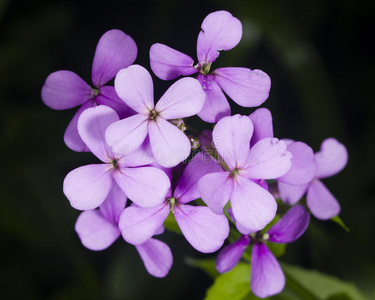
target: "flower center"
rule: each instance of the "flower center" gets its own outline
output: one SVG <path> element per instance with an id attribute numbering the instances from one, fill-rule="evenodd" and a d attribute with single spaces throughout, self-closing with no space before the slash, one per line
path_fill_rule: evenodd
<path id="1" fill-rule="evenodd" d="M 154 120 L 157 116 L 158 114 L 159 113 L 154 110 L 151 110 L 150 112 L 149 119 L 152 120 Z"/>
<path id="2" fill-rule="evenodd" d="M 92 91 L 91 96 L 93 99 L 99 94 L 99 90 L 97 89 L 91 88 Z"/>
<path id="3" fill-rule="evenodd" d="M 210 68 L 212 63 L 203 63 L 200 67 L 199 72 L 200 70 L 200 73 L 204 75 L 208 75 L 210 70 Z"/>
<path id="4" fill-rule="evenodd" d="M 174 212 L 174 208 L 177 202 L 177 199 L 173 197 L 168 198 L 166 200 L 167 202 L 170 206 L 170 210 L 173 214 Z"/>
<path id="5" fill-rule="evenodd" d="M 234 178 L 235 177 L 238 175 L 239 175 L 239 169 L 237 168 L 235 168 L 231 171 L 230 176 Z"/>
<path id="6" fill-rule="evenodd" d="M 267 233 L 262 234 L 260 231 L 258 232 L 249 234 L 249 235 L 252 239 L 253 243 L 263 243 L 267 241 L 270 237 L 271 236 Z"/>
<path id="7" fill-rule="evenodd" d="M 112 159 L 110 162 L 112 169 L 118 169 L 119 168 L 118 164 L 117 159 Z"/>

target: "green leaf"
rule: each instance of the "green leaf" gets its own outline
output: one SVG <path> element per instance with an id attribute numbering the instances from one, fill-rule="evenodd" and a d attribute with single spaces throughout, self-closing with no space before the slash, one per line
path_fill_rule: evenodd
<path id="1" fill-rule="evenodd" d="M 236 300 L 249 299 L 258 299 L 253 297 L 250 291 L 250 265 L 245 263 L 239 263 L 234 269 L 226 273 L 217 276 L 213 284 L 207 291 L 206 296 L 203 300 Z"/>
<path id="2" fill-rule="evenodd" d="M 203 259 L 197 259 L 190 257 L 185 257 L 184 260 L 187 265 L 201 269 L 205 271 L 210 277 L 215 278 L 220 274 L 216 269 L 216 260 L 215 258 Z"/>
<path id="3" fill-rule="evenodd" d="M 182 234 L 182 233 L 176 221 L 173 213 L 169 213 L 169 214 L 165 221 L 164 220 L 164 225 L 166 229 L 174 232 L 178 234 Z"/>
<path id="4" fill-rule="evenodd" d="M 309 299 L 332 299 L 336 300 L 340 299 L 345 300 L 351 299 L 360 300 L 365 300 L 367 299 L 357 288 L 354 284 L 339 279 L 329 275 L 323 274 L 314 270 L 308 270 L 293 266 L 288 265 L 282 262 L 281 265 L 286 277 L 286 284 L 295 291 L 298 295 L 302 295 L 299 291 L 309 294 Z M 299 288 L 293 289 L 292 284 Z M 303 297 L 300 299 L 308 299 Z M 343 298 L 345 294 L 345 298 Z"/>
<path id="5" fill-rule="evenodd" d="M 350 231 L 350 230 L 342 220 L 339 216 L 336 216 L 330 219 L 339 225 L 345 230 L 348 232 Z"/>

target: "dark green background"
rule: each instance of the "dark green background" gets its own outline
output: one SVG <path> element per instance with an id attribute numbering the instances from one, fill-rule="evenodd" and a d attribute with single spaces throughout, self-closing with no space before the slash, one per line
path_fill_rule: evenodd
<path id="1" fill-rule="evenodd" d="M 341 217 L 351 229 L 349 234 L 332 222 L 321 222 L 314 219 L 306 234 L 294 244 L 289 246 L 284 261 L 321 271 L 355 283 L 367 295 L 374 296 L 375 269 L 374 220 L 375 207 L 374 186 L 374 84 L 375 78 L 374 57 L 374 7 L 370 1 L 326 0 L 296 1 L 168 1 L 12 1 L 0 0 L 0 136 L 1 162 L 0 198 L 1 294 L 4 299 L 148 299 L 202 299 L 212 280 L 201 271 L 184 265 L 184 256 L 203 257 L 181 237 L 171 233 L 162 236 L 174 253 L 174 265 L 166 279 L 157 279 L 148 275 L 134 247 L 120 240 L 103 252 L 92 252 L 82 246 L 74 231 L 74 224 L 79 212 L 71 208 L 62 191 L 62 180 L 70 170 L 95 160 L 91 154 L 73 152 L 64 145 L 63 133 L 75 110 L 53 111 L 41 102 L 40 91 L 46 77 L 52 72 L 63 69 L 74 71 L 90 83 L 92 61 L 97 41 L 104 32 L 114 28 L 121 29 L 135 39 L 139 50 L 136 62 L 149 69 L 148 50 L 154 42 L 164 43 L 195 58 L 196 41 L 201 22 L 208 13 L 222 9 L 228 10 L 242 22 L 244 31 L 242 40 L 236 48 L 222 54 L 212 68 L 223 66 L 239 66 L 262 69 L 270 75 L 272 82 L 270 98 L 263 104 L 273 112 L 275 136 L 305 141 L 317 151 L 322 140 L 332 136 L 346 145 L 349 152 L 349 163 L 342 173 L 323 181 L 342 204 Z M 156 100 L 172 82 L 164 82 L 154 77 Z M 245 109 L 232 104 L 233 113 L 250 114 L 254 109 Z"/>

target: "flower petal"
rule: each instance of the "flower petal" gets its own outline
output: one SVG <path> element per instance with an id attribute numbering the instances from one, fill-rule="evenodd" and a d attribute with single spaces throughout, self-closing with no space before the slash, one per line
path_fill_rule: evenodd
<path id="1" fill-rule="evenodd" d="M 148 126 L 150 142 L 153 154 L 156 160 L 161 166 L 166 167 L 173 167 L 184 160 L 190 155 L 191 149 L 191 145 L 189 140 L 186 135 L 182 132 L 175 126 L 170 123 L 161 117 L 157 117 L 155 121 L 150 121 Z"/>
<path id="2" fill-rule="evenodd" d="M 127 118 L 114 123 L 109 126 L 108 127 L 105 133 L 105 138 L 107 143 L 111 148 L 114 153 L 119 157 L 127 155 L 135 150 L 141 146 L 148 134 L 148 117 L 140 114 L 135 115 Z"/>
<path id="3" fill-rule="evenodd" d="M 240 260 L 247 247 L 248 246 L 250 241 L 248 237 L 243 235 L 240 239 L 233 243 L 228 245 L 221 249 L 217 257 L 216 264 L 216 268 L 220 273 L 224 273 L 230 271 Z"/>
<path id="4" fill-rule="evenodd" d="M 150 51 L 150 65 L 152 70 L 156 76 L 163 80 L 169 80 L 177 78 L 181 75 L 187 76 L 195 73 L 199 71 L 194 67 L 194 60 L 187 55 L 181 52 L 160 43 L 156 43 L 151 46 Z"/>
<path id="5" fill-rule="evenodd" d="M 149 165 L 155 163 L 155 159 L 153 156 L 150 144 L 149 138 L 147 137 L 138 149 L 132 152 L 127 155 L 120 157 L 117 162 L 120 167 L 120 168 L 131 167 L 135 167 Z"/>
<path id="6" fill-rule="evenodd" d="M 167 175 L 159 169 L 152 167 L 140 167 L 138 168 L 122 168 L 118 171 L 114 173 L 114 177 L 117 183 L 127 196 L 130 199 L 139 206 L 144 207 L 151 207 L 162 204 L 170 187 L 170 181 Z"/>
<path id="7" fill-rule="evenodd" d="M 199 34 L 197 44 L 197 54 L 200 64 L 213 62 L 219 55 L 219 50 L 229 50 L 235 47 L 241 39 L 242 35 L 242 25 L 239 20 L 226 11 L 217 11 L 209 14 L 203 21 L 201 27 L 201 31 Z"/>
<path id="8" fill-rule="evenodd" d="M 213 142 L 217 150 L 226 163 L 230 170 L 243 167 L 247 160 L 249 153 L 250 140 L 253 132 L 253 125 L 250 119 L 246 116 L 237 115 L 239 114 L 229 117 L 225 117 L 218 122 L 213 131 Z"/>
<path id="9" fill-rule="evenodd" d="M 72 171 L 65 177 L 63 187 L 63 192 L 70 202 L 71 206 L 79 210 L 87 210 L 94 209 L 103 203 L 112 188 L 113 180 L 110 164 L 94 164 L 80 167 Z"/>
<path id="10" fill-rule="evenodd" d="M 312 181 L 308 189 L 306 198 L 308 207 L 313 215 L 317 218 L 322 220 L 326 220 L 332 218 L 340 213 L 340 205 L 336 199 L 320 180 L 316 179 Z"/>
<path id="11" fill-rule="evenodd" d="M 114 224 L 118 224 L 120 216 L 124 209 L 126 205 L 127 199 L 126 195 L 124 193 L 116 183 L 114 182 L 111 190 L 103 203 L 99 206 L 100 211 L 105 219 L 110 222 Z"/>
<path id="12" fill-rule="evenodd" d="M 131 108 L 123 101 L 119 98 L 113 86 L 102 86 L 99 90 L 99 94 L 95 97 L 95 101 L 100 105 L 104 105 L 110 107 L 116 111 L 120 118 L 120 120 L 133 115 L 137 113 Z"/>
<path id="13" fill-rule="evenodd" d="M 144 263 L 146 270 L 153 276 L 161 278 L 165 277 L 168 273 L 172 266 L 173 262 L 173 257 L 170 249 L 167 244 L 163 242 L 156 239 L 150 239 L 142 245 L 137 245 L 136 248 L 142 259 Z"/>
<path id="14" fill-rule="evenodd" d="M 230 199 L 233 188 L 233 182 L 229 172 L 220 172 L 216 173 L 212 173 L 204 175 L 198 182 L 198 190 L 200 194 L 202 199 L 213 212 L 217 214 L 223 214 L 223 209 L 226 204 Z"/>
<path id="15" fill-rule="evenodd" d="M 267 231 L 270 237 L 269 240 L 270 242 L 283 243 L 290 243 L 296 240 L 304 233 L 308 226 L 310 218 L 309 214 L 303 205 L 298 205 L 289 209 L 289 211 Z"/>
<path id="16" fill-rule="evenodd" d="M 81 213 L 78 218 L 75 225 L 75 229 L 83 245 L 87 248 L 91 250 L 98 251 L 103 250 L 107 248 L 114 243 L 114 241 L 121 235 L 120 231 L 116 225 L 109 221 L 105 219 L 99 210 L 89 210 Z"/>
<path id="17" fill-rule="evenodd" d="M 224 214 L 220 215 L 213 213 L 208 207 L 200 206 L 194 206 L 181 204 L 175 207 L 174 214 L 177 222 L 183 234 L 190 244 L 197 250 L 204 253 L 211 253 L 219 249 L 223 244 L 229 233 L 229 224 Z"/>
<path id="18" fill-rule="evenodd" d="M 230 116 L 231 110 L 228 101 L 225 96 L 220 87 L 215 80 L 214 75 L 207 75 L 199 74 L 198 79 L 200 82 L 206 95 L 206 99 L 204 105 L 202 109 L 198 114 L 199 117 L 206 122 L 212 123 L 216 123 L 222 118 L 226 116 Z"/>
<path id="19" fill-rule="evenodd" d="M 255 107 L 260 105 L 267 100 L 271 86 L 271 81 L 269 76 L 264 72 L 260 70 L 252 70 L 245 68 L 222 68 L 214 70 L 215 79 L 219 85 L 230 98 L 239 105 L 245 107 Z"/>
<path id="20" fill-rule="evenodd" d="M 192 158 L 190 162 L 187 165 L 182 175 L 179 180 L 174 192 L 174 196 L 178 201 L 180 203 L 186 203 L 196 199 L 200 198 L 200 194 L 198 190 L 198 182 L 200 178 L 207 174 L 222 171 L 221 167 L 207 154 L 200 152 Z"/>
<path id="21" fill-rule="evenodd" d="M 272 221 L 276 214 L 277 206 L 276 202 L 273 196 L 266 190 L 250 180 L 239 176 L 237 176 L 235 182 L 233 191 L 231 197 L 232 210 L 237 222 L 238 222 L 245 227 L 251 230 L 262 230 L 268 223 Z"/>
<path id="22" fill-rule="evenodd" d="M 64 134 L 64 141 L 67 146 L 71 149 L 77 152 L 90 152 L 90 150 L 86 145 L 80 136 L 78 132 L 78 128 L 77 127 L 79 118 L 83 111 L 84 111 L 88 108 L 95 106 L 95 103 L 88 101 L 81 106 L 75 114 L 71 121 L 70 122 Z"/>
<path id="23" fill-rule="evenodd" d="M 287 146 L 288 151 L 290 151 L 293 157 L 292 160 L 292 165 L 289 171 L 284 175 L 276 179 L 284 183 L 296 185 L 303 185 L 308 183 L 312 181 L 316 174 L 317 168 L 313 151 L 308 145 L 302 142 L 293 142 Z"/>
<path id="24" fill-rule="evenodd" d="M 329 177 L 336 174 L 342 170 L 346 166 L 348 159 L 348 153 L 345 146 L 337 141 L 336 139 L 332 138 L 327 138 L 322 142 L 321 146 L 321 150 L 315 154 L 315 158 L 318 168 L 316 176 L 321 179 L 324 178 Z"/>
<path id="25" fill-rule="evenodd" d="M 135 205 L 132 205 L 124 210 L 120 217 L 119 226 L 123 237 L 125 241 L 134 245 L 138 245 L 144 243 L 154 235 L 160 228 L 170 212 L 169 205 L 163 203 L 156 206 L 147 208 L 139 207 Z"/>
<path id="26" fill-rule="evenodd" d="M 132 38 L 121 31 L 116 29 L 114 29 L 106 32 L 100 39 L 97 45 L 92 68 L 92 80 L 95 86 L 98 87 L 102 86 L 115 77 L 119 70 L 128 67 L 135 61 L 137 54 L 137 48 L 136 44 Z"/>
<path id="27" fill-rule="evenodd" d="M 252 291 L 257 297 L 263 298 L 274 295 L 282 291 L 285 285 L 285 277 L 283 272 L 277 260 L 264 243 L 260 243 L 254 245 L 251 258 L 252 265 L 251 272 L 251 280 L 250 282 Z"/>
<path id="28" fill-rule="evenodd" d="M 75 73 L 70 71 L 62 70 L 50 74 L 47 78 L 41 92 L 41 97 L 45 105 L 53 109 L 58 110 L 63 110 L 75 107 L 84 103 L 90 100 L 93 96 L 93 92 L 90 86 L 82 79 Z"/>
<path id="29" fill-rule="evenodd" d="M 79 118 L 78 123 L 78 131 L 82 139 L 87 146 L 94 155 L 104 162 L 109 163 L 114 156 L 112 152 L 107 144 L 105 140 L 105 132 L 108 126 L 113 123 L 119 120 L 117 113 L 112 109 L 106 106 L 98 106 L 91 108 L 87 109 L 83 112 Z"/>
<path id="30" fill-rule="evenodd" d="M 259 108 L 251 114 L 249 116 L 254 126 L 254 132 L 252 138 L 251 137 L 250 148 L 251 148 L 259 141 L 265 138 L 272 138 L 274 137 L 273 130 L 273 125 L 271 112 L 266 108 Z"/>
<path id="31" fill-rule="evenodd" d="M 293 185 L 287 184 L 280 182 L 278 182 L 278 188 L 280 196 L 281 199 L 286 203 L 290 205 L 293 205 L 297 203 L 302 197 L 306 192 L 310 184 L 300 185 Z"/>
<path id="32" fill-rule="evenodd" d="M 242 170 L 245 177 L 253 179 L 274 179 L 283 175 L 288 172 L 291 167 L 292 163 L 292 155 L 287 149 L 287 145 L 282 141 L 275 138 L 265 138 L 254 145 L 250 150 L 250 152 L 246 159 L 246 165 L 244 170 Z"/>
<path id="33" fill-rule="evenodd" d="M 153 110 L 154 106 L 153 92 L 153 82 L 150 74 L 146 69 L 139 65 L 132 65 L 125 69 L 121 69 L 117 74 L 115 80 L 115 89 L 118 96 L 130 107 L 139 113 L 148 115 L 149 111 Z"/>
<path id="34" fill-rule="evenodd" d="M 193 78 L 182 78 L 176 82 L 171 86 L 169 88 L 156 104 L 155 109 L 159 114 L 163 118 L 168 120 L 171 119 L 183 118 L 192 116 L 200 112 L 202 108 L 205 101 L 205 94 L 198 80 Z"/>

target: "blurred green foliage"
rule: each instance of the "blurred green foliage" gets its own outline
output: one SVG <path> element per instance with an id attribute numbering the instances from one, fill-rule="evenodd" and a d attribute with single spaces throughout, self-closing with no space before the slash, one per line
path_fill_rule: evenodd
<path id="1" fill-rule="evenodd" d="M 265 70 L 272 79 L 271 95 L 264 105 L 272 111 L 276 136 L 301 140 L 309 144 L 317 151 L 323 138 L 332 136 L 344 143 L 349 150 L 349 162 L 345 170 L 324 182 L 342 205 L 341 217 L 350 229 L 348 233 L 332 222 L 323 222 L 313 219 L 307 232 L 302 238 L 288 247 L 283 259 L 287 262 L 323 272 L 354 283 L 368 296 L 374 296 L 375 268 L 373 233 L 375 226 L 374 168 L 375 138 L 373 88 L 375 79 L 372 37 L 374 26 L 374 6 L 372 2 L 344 0 L 274 1 L 207 0 L 199 1 L 88 1 L 61 0 L 9 1 L 1 0 L 0 5 L 0 148 L 2 160 L 0 188 L 1 207 L 0 212 L 1 267 L 2 296 L 6 299 L 144 299 L 157 295 L 162 299 L 202 299 L 213 280 L 203 272 L 185 265 L 184 257 L 206 257 L 196 251 L 179 235 L 167 233 L 161 238 L 171 246 L 174 257 L 174 265 L 169 275 L 161 280 L 148 276 L 135 249 L 121 240 L 105 251 L 97 253 L 84 249 L 74 231 L 74 223 L 79 213 L 71 207 L 62 192 L 62 180 L 71 169 L 95 161 L 91 154 L 74 152 L 65 147 L 63 140 L 64 131 L 75 110 L 53 111 L 44 106 L 40 98 L 40 91 L 45 79 L 51 72 L 64 69 L 74 71 L 90 83 L 91 65 L 97 41 L 106 30 L 119 28 L 134 38 L 139 50 L 136 62 L 149 69 L 148 52 L 152 43 L 161 42 L 195 58 L 196 40 L 202 20 L 210 12 L 221 9 L 228 10 L 243 22 L 244 32 L 243 39 L 237 47 L 220 55 L 212 69 L 223 66 L 240 66 Z M 171 85 L 154 77 L 156 99 Z M 232 105 L 232 113 L 250 114 L 253 110 Z M 196 117 L 192 122 L 202 129 L 203 123 Z M 330 299 L 341 299 L 339 293 Z"/>

